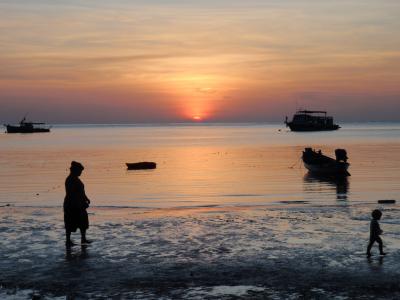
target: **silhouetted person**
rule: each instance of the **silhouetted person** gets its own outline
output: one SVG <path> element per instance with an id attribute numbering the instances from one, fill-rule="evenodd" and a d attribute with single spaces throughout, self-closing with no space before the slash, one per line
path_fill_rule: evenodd
<path id="1" fill-rule="evenodd" d="M 79 178 L 84 168 L 82 164 L 81 164 L 72 160 L 70 169 L 70 173 L 65 182 L 66 195 L 64 201 L 64 219 L 66 234 L 66 246 L 69 247 L 76 245 L 71 240 L 71 233 L 76 231 L 79 227 L 81 234 L 81 244 L 87 244 L 91 242 L 86 239 L 86 231 L 89 226 L 88 215 L 86 209 L 89 207 L 90 201 L 85 193 L 84 185 Z"/>
<path id="2" fill-rule="evenodd" d="M 371 216 L 372 214 L 372 219 L 370 225 L 370 240 L 367 249 L 367 256 L 370 257 L 371 255 L 371 248 L 375 241 L 379 244 L 379 247 L 380 255 L 385 255 L 387 254 L 383 252 L 383 244 L 382 240 L 380 236 L 383 232 L 380 228 L 379 222 L 377 221 L 381 219 L 382 213 L 381 211 L 376 209 L 377 210 L 372 211 Z"/>

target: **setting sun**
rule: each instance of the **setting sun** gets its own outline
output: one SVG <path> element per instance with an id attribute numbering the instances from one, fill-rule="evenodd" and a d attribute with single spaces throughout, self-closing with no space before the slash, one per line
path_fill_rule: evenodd
<path id="1" fill-rule="evenodd" d="M 196 115 L 191 118 L 195 121 L 201 121 L 202 119 L 202 117 L 197 115 Z"/>

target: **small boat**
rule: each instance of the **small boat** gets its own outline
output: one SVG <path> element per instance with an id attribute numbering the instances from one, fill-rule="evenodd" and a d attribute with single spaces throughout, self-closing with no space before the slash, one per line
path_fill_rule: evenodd
<path id="1" fill-rule="evenodd" d="M 4 125 L 8 131 L 5 132 L 10 133 L 29 133 L 46 132 L 50 132 L 50 127 L 42 127 L 44 126 L 39 127 L 34 125 L 45 125 L 45 123 L 43 123 L 27 122 L 25 116 L 19 123 L 19 125 L 12 125 L 6 124 Z"/>
<path id="2" fill-rule="evenodd" d="M 129 170 L 134 170 L 151 169 L 155 169 L 156 167 L 156 163 L 154 162 L 139 162 L 135 163 L 126 163 L 128 171 Z"/>
<path id="3" fill-rule="evenodd" d="M 395 204 L 396 202 L 396 200 L 389 199 L 387 200 L 378 200 L 378 203 L 381 204 Z"/>
<path id="4" fill-rule="evenodd" d="M 333 176 L 350 176 L 350 173 L 347 171 L 350 165 L 347 161 L 347 153 L 345 149 L 336 149 L 335 152 L 336 159 L 326 156 L 322 154 L 321 149 L 317 152 L 311 148 L 306 148 L 303 152 L 302 158 L 305 168 L 309 170 L 309 172 L 316 174 L 322 175 Z"/>
<path id="5" fill-rule="evenodd" d="M 323 131 L 336 130 L 341 127 L 333 122 L 333 117 L 327 115 L 327 111 L 317 111 L 303 110 L 299 110 L 294 115 L 291 122 L 288 121 L 288 117 L 286 117 L 285 122 L 286 126 L 290 128 L 291 131 Z"/>

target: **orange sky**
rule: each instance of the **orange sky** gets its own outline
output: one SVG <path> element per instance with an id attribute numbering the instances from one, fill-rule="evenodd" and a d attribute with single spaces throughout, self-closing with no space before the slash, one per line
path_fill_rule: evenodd
<path id="1" fill-rule="evenodd" d="M 79 122 L 110 123 L 210 121 L 279 121 L 299 107 L 327 110 L 341 120 L 399 120 L 400 102 L 400 3 L 396 1 L 253 1 L 178 1 L 123 1 L 53 1 L 49 0 L 29 1 L 6 0 L 0 3 L 0 119 L 4 122 L 14 122 L 27 112 L 33 118 L 55 123 L 74 123 Z"/>

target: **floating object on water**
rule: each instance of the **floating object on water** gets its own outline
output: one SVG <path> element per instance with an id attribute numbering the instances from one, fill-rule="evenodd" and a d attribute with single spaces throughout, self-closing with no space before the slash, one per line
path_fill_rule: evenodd
<path id="1" fill-rule="evenodd" d="M 138 162 L 136 163 L 126 163 L 128 170 L 133 170 L 150 169 L 155 169 L 156 167 L 156 163 L 154 162 Z"/>
<path id="2" fill-rule="evenodd" d="M 386 200 L 378 200 L 378 203 L 383 204 L 392 204 L 396 203 L 396 200 L 388 199 Z"/>
<path id="3" fill-rule="evenodd" d="M 323 131 L 336 130 L 340 128 L 340 126 L 333 123 L 333 117 L 327 115 L 327 111 L 317 111 L 303 110 L 299 110 L 294 115 L 291 122 L 288 121 L 288 117 L 286 117 L 285 122 L 286 126 L 289 127 L 291 131 Z"/>
<path id="4" fill-rule="evenodd" d="M 347 170 L 350 165 L 347 161 L 347 153 L 345 149 L 336 149 L 335 151 L 336 159 L 331 158 L 322 154 L 321 149 L 317 152 L 311 148 L 306 148 L 303 152 L 302 159 L 305 167 L 312 173 L 321 175 L 340 176 L 350 176 L 350 174 Z"/>
<path id="5" fill-rule="evenodd" d="M 25 116 L 19 123 L 19 125 L 13 125 L 7 124 L 3 125 L 7 128 L 7 133 L 29 133 L 46 132 L 50 132 L 50 127 L 36 127 L 33 125 L 43 125 L 46 123 L 41 123 L 27 122 Z"/>

